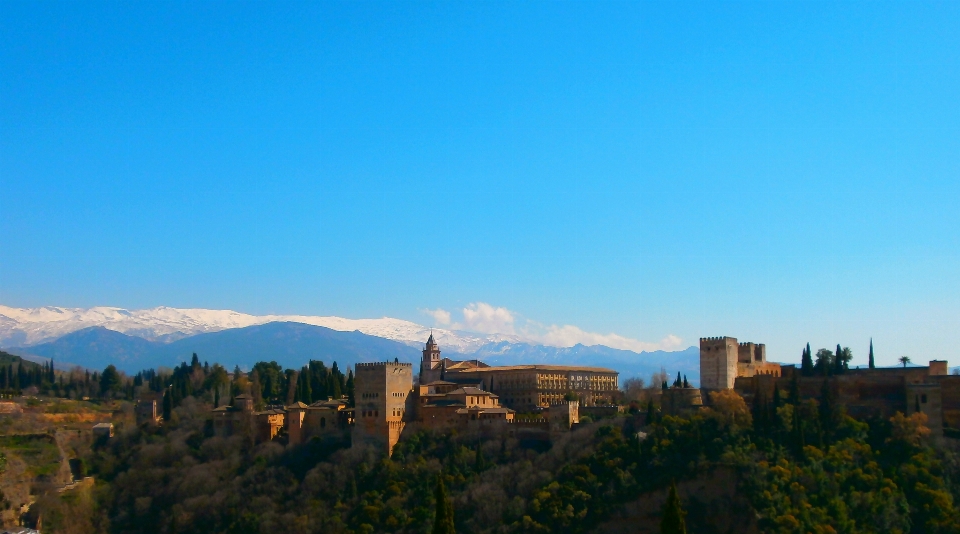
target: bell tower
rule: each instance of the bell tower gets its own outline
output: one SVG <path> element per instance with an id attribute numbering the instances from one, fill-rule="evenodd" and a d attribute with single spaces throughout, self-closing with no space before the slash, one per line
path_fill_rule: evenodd
<path id="1" fill-rule="evenodd" d="M 431 333 L 422 352 L 422 357 L 420 373 L 420 384 L 426 384 L 440 379 L 442 361 L 439 347 Z"/>

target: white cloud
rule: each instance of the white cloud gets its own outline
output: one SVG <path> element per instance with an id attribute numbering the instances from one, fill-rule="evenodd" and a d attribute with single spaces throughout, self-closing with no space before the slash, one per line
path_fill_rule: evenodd
<path id="1" fill-rule="evenodd" d="M 586 331 L 574 325 L 545 325 L 524 318 L 522 328 L 517 326 L 517 314 L 503 307 L 496 307 L 484 302 L 475 302 L 462 309 L 463 323 L 453 323 L 450 328 L 474 331 L 487 334 L 498 334 L 519 335 L 527 341 L 550 346 L 569 347 L 579 344 L 588 345 L 604 345 L 612 348 L 635 351 L 675 350 L 683 347 L 683 340 L 671 333 L 658 342 L 646 342 L 613 333 L 604 334 Z M 449 324 L 450 314 L 443 310 L 425 310 L 439 321 L 436 312 L 442 312 L 446 320 L 445 324 Z"/>
<path id="2" fill-rule="evenodd" d="M 475 302 L 462 309 L 464 320 L 462 324 L 452 325 L 456 329 L 463 329 L 490 334 L 515 334 L 515 319 L 514 314 L 504 307 L 495 307 L 483 302 Z"/>
<path id="3" fill-rule="evenodd" d="M 439 308 L 434 310 L 428 309 L 420 310 L 423 312 L 432 317 L 437 325 L 444 326 L 451 324 L 451 312 Z"/>
<path id="4" fill-rule="evenodd" d="M 575 325 L 549 325 L 543 334 L 530 336 L 545 345 L 567 347 L 579 344 L 588 345 L 602 345 L 618 349 L 629 350 L 637 352 L 663 350 L 674 350 L 682 346 L 682 339 L 672 334 L 667 336 L 658 342 L 646 342 L 612 333 L 604 334 L 585 331 Z"/>

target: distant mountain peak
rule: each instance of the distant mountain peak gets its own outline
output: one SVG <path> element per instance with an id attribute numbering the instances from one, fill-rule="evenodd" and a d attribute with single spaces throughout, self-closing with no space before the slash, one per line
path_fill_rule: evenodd
<path id="1" fill-rule="evenodd" d="M 31 346 L 53 340 L 81 329 L 96 326 L 153 341 L 170 342 L 194 335 L 275 322 L 294 322 L 326 327 L 338 331 L 358 331 L 368 335 L 393 340 L 412 346 L 420 347 L 431 333 L 431 328 L 405 320 L 386 317 L 375 319 L 350 319 L 333 316 L 271 315 L 257 316 L 229 310 L 215 310 L 196 308 L 181 309 L 164 306 L 139 310 L 131 310 L 115 307 L 69 308 L 49 306 L 34 308 L 15 308 L 0 305 L 0 346 Z M 471 352 L 490 342 L 499 341 L 520 341 L 518 337 L 495 334 L 482 334 L 433 328 L 432 332 L 443 349 L 453 352 Z"/>

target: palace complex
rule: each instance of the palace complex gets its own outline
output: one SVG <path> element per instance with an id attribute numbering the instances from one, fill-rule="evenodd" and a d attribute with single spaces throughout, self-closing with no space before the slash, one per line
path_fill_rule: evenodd
<path id="1" fill-rule="evenodd" d="M 441 357 L 439 347 L 431 334 L 423 351 L 418 386 L 414 387 L 413 364 L 398 362 L 358 363 L 355 368 L 354 408 L 349 408 L 344 400 L 322 401 L 309 405 L 298 403 L 255 411 L 252 398 L 246 395 L 237 396 L 232 406 L 213 409 L 213 431 L 222 434 L 231 434 L 246 428 L 261 442 L 282 436 L 291 444 L 301 443 L 314 438 L 350 438 L 354 444 L 376 444 L 390 453 L 404 432 L 419 428 L 434 429 L 471 428 L 484 432 L 549 439 L 551 433 L 566 431 L 579 422 L 579 408 L 594 409 L 610 404 L 619 388 L 617 371 L 604 368 L 576 366 L 541 365 L 492 366 L 478 360 L 456 361 Z M 529 412 L 533 415 L 518 422 L 516 412 Z"/>
<path id="2" fill-rule="evenodd" d="M 442 357 L 440 348 L 431 334 L 422 352 L 418 385 L 414 386 L 413 364 L 398 361 L 356 364 L 354 408 L 342 399 L 270 407 L 256 412 L 251 396 L 238 395 L 232 405 L 213 409 L 213 431 L 228 435 L 245 429 L 260 442 L 280 438 L 292 444 L 327 438 L 350 440 L 355 444 L 375 444 L 389 453 L 405 432 L 417 429 L 460 429 L 544 440 L 577 424 L 581 410 L 616 413 L 617 407 L 611 405 L 619 388 L 617 371 L 599 367 L 544 365 L 493 366 L 478 360 L 458 361 Z M 662 412 L 676 415 L 690 413 L 710 404 L 710 392 L 733 389 L 750 403 L 759 395 L 770 398 L 775 392 L 798 391 L 803 398 L 818 398 L 829 387 L 852 417 L 889 417 L 898 411 L 908 414 L 923 411 L 935 436 L 950 434 L 960 437 L 960 376 L 948 374 L 947 362 L 934 360 L 924 367 L 844 369 L 829 376 L 802 373 L 796 366 L 768 362 L 765 344 L 741 343 L 733 337 L 700 338 L 701 388 L 696 388 L 681 380 L 659 392 Z M 145 405 L 144 419 L 155 418 L 155 403 L 152 411 Z"/>

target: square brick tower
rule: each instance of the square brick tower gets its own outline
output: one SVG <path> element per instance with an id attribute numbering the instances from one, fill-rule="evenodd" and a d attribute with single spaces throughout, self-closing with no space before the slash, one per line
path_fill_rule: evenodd
<path id="1" fill-rule="evenodd" d="M 408 403 L 412 401 L 412 364 L 396 362 L 358 363 L 355 368 L 355 422 L 353 437 L 355 444 L 372 443 L 384 447 L 389 456 L 398 440 L 407 420 Z"/>
<path id="2" fill-rule="evenodd" d="M 701 389 L 708 390 L 733 389 L 738 372 L 739 348 L 737 338 L 725 337 L 700 338 L 700 373 Z"/>

